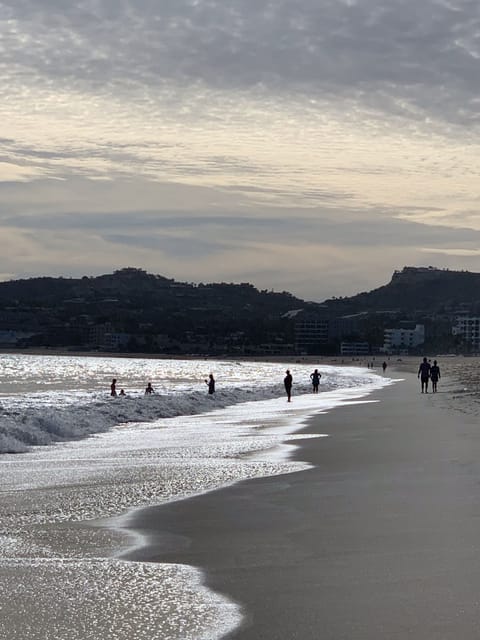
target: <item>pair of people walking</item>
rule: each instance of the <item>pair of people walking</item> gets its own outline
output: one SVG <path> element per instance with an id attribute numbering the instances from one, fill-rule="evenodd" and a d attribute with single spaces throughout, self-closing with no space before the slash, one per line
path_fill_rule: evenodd
<path id="1" fill-rule="evenodd" d="M 428 393 L 428 386 L 430 379 L 432 383 L 432 392 L 435 393 L 437 392 L 437 386 L 438 380 L 441 378 L 440 369 L 435 359 L 432 366 L 430 363 L 425 356 L 420 364 L 417 377 L 421 380 L 421 393 Z"/>

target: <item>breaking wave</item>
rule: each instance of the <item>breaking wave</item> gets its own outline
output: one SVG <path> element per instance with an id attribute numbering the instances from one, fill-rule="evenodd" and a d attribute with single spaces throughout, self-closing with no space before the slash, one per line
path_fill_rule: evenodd
<path id="1" fill-rule="evenodd" d="M 84 438 L 93 434 L 103 432 L 118 424 L 136 422 L 149 422 L 184 415 L 193 415 L 249 401 L 270 399 L 282 395 L 283 389 L 278 385 L 258 389 L 250 388 L 230 388 L 218 391 L 212 396 L 200 391 L 162 395 L 97 398 L 89 402 L 83 400 L 78 403 L 65 406 L 29 406 L 18 409 L 8 408 L 3 410 L 0 425 L 0 453 L 22 453 L 34 446 L 48 445 L 57 442 Z M 305 393 L 310 387 L 297 388 L 298 393 Z"/>

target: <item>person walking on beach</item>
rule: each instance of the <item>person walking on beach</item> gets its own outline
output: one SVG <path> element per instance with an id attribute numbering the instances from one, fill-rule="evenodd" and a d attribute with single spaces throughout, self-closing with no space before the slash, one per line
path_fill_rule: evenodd
<path id="1" fill-rule="evenodd" d="M 420 378 L 421 382 L 421 393 L 428 393 L 428 383 L 430 375 L 430 370 L 431 368 L 428 362 L 426 357 L 424 357 L 422 362 L 419 367 L 417 378 Z"/>
<path id="2" fill-rule="evenodd" d="M 319 369 L 315 369 L 313 373 L 309 375 L 312 382 L 313 392 L 314 393 L 318 393 L 321 375 L 318 370 Z"/>
<path id="3" fill-rule="evenodd" d="M 284 384 L 287 395 L 287 401 L 291 403 L 291 395 L 293 380 L 292 376 L 289 370 L 286 370 L 286 375 L 284 379 Z"/>
<path id="4" fill-rule="evenodd" d="M 145 395 L 149 395 L 155 392 L 152 386 L 151 382 L 148 382 L 147 386 L 145 390 Z"/>
<path id="5" fill-rule="evenodd" d="M 109 394 L 113 397 L 117 396 L 116 385 L 117 380 L 115 379 L 113 379 L 111 385 L 111 394 Z"/>
<path id="6" fill-rule="evenodd" d="M 208 389 L 208 394 L 211 395 L 215 393 L 215 382 L 214 377 L 212 373 L 210 373 L 209 376 L 208 380 L 205 380 L 206 385 L 207 383 Z"/>
<path id="7" fill-rule="evenodd" d="M 387 368 L 387 363 L 384 361 L 382 365 L 383 372 L 384 374 Z"/>
<path id="8" fill-rule="evenodd" d="M 438 365 L 436 360 L 434 360 L 433 364 L 430 369 L 430 378 L 432 382 L 432 392 L 435 393 L 437 392 L 437 385 L 438 381 L 441 377 L 440 373 L 440 369 Z"/>

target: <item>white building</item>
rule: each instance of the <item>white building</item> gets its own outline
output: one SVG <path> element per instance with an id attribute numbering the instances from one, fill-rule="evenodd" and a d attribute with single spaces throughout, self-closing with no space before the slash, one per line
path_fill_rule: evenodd
<path id="1" fill-rule="evenodd" d="M 405 351 L 425 343 L 425 330 L 424 325 L 417 324 L 413 329 L 398 328 L 390 329 L 385 329 L 384 334 L 384 344 L 383 351 L 387 353 L 398 350 Z"/>
<path id="2" fill-rule="evenodd" d="M 452 334 L 462 337 L 464 342 L 470 345 L 474 351 L 480 351 L 480 317 L 464 316 L 460 316 L 456 318 L 456 323 L 452 328 Z"/>

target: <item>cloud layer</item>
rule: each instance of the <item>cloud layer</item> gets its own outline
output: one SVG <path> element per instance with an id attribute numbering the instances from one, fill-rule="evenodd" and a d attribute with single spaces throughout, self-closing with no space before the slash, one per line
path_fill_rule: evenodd
<path id="1" fill-rule="evenodd" d="M 314 299 L 366 289 L 386 281 L 394 267 L 434 261 L 436 265 L 478 270 L 480 175 L 478 71 L 480 52 L 480 5 L 474 1 L 446 0 L 394 3 L 377 0 L 217 0 L 87 0 L 64 3 L 57 0 L 12 0 L 0 4 L 0 230 L 9 243 L 0 271 L 4 277 L 49 273 L 80 274 L 94 267 L 101 271 L 129 264 L 188 280 L 248 279 L 263 287 L 287 289 Z"/>

